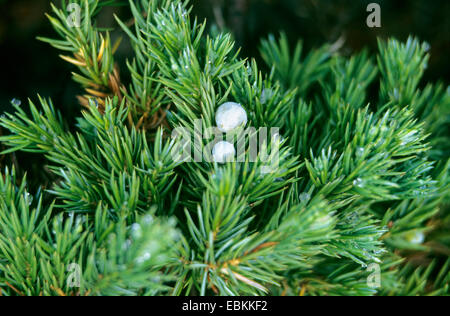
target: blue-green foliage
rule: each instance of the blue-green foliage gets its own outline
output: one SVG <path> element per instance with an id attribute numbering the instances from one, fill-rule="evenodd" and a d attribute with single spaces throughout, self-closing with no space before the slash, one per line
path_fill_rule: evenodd
<path id="1" fill-rule="evenodd" d="M 206 24 L 191 17 L 188 3 L 179 0 L 129 1 L 129 6 L 135 22 L 131 27 L 116 17 L 117 22 L 130 39 L 135 55 L 127 64 L 132 82 L 122 90 L 124 98 L 106 98 L 102 109 L 94 99 L 78 119 L 76 126 L 69 126 L 51 102 L 39 97 L 39 105 L 32 104 L 0 119 L 0 125 L 10 132 L 0 139 L 8 148 L 3 154 L 21 151 L 44 155 L 50 171 L 56 178 L 51 187 L 35 194 L 27 193 L 26 179 L 17 179 L 14 169 L 6 169 L 0 179 L 0 293 L 4 295 L 299 295 L 389 295 L 448 294 L 449 268 L 449 188 L 449 121 L 450 95 L 441 83 L 421 89 L 420 82 L 428 60 L 427 46 L 412 37 L 405 44 L 393 39 L 386 42 L 380 41 L 377 61 L 367 51 L 345 58 L 327 44 L 305 55 L 301 41 L 292 53 L 285 34 L 278 41 L 273 35 L 262 43 L 261 54 L 270 71 L 266 75 L 256 61 L 242 60 L 230 34 L 208 35 Z M 182 128 L 194 135 L 196 121 L 200 119 L 204 128 L 213 128 L 216 109 L 226 100 L 243 104 L 252 127 L 278 127 L 282 136 L 278 158 L 274 156 L 275 139 L 266 140 L 263 151 L 253 160 L 223 164 L 177 160 L 172 154 L 183 143 L 179 137 L 171 138 L 162 128 L 155 132 L 134 126 L 136 113 L 143 111 L 150 116 L 162 110 L 167 114 L 169 128 Z M 106 2 L 88 1 L 82 3 L 94 11 L 84 17 L 84 40 L 98 41 L 100 34 L 93 33 L 92 18 Z M 64 11 L 55 10 L 59 20 L 50 20 L 66 42 L 47 41 L 60 49 L 76 47 L 72 33 L 57 21 L 64 19 Z M 370 287 L 368 266 L 378 265 L 381 275 L 381 288 Z M 79 269 L 80 284 L 75 287 L 68 280 L 73 281 L 74 263 Z M 264 173 L 266 153 L 271 164 L 277 158 L 277 165 Z M 370 92 L 377 80 L 380 84 L 379 96 Z"/>

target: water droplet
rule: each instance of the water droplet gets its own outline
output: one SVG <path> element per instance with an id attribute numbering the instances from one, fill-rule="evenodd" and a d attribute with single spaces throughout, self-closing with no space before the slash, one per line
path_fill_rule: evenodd
<path id="1" fill-rule="evenodd" d="M 364 150 L 365 151 L 363 147 L 358 147 L 356 150 L 356 156 L 357 158 L 361 158 L 364 154 Z"/>
<path id="2" fill-rule="evenodd" d="M 394 88 L 393 92 L 394 100 L 398 101 L 400 98 L 400 94 L 398 88 Z"/>
<path id="3" fill-rule="evenodd" d="M 418 245 L 423 244 L 425 240 L 425 234 L 422 232 L 414 232 L 409 234 L 408 234 L 406 238 L 410 243 Z"/>
<path id="4" fill-rule="evenodd" d="M 375 255 L 379 255 L 385 252 L 385 250 L 383 249 L 376 249 L 372 250 L 372 253 Z"/>
<path id="5" fill-rule="evenodd" d="M 140 256 L 136 259 L 136 262 L 139 264 L 143 263 L 151 258 L 151 254 L 148 252 L 146 252 Z"/>
<path id="6" fill-rule="evenodd" d="M 300 194 L 299 198 L 301 202 L 307 202 L 311 199 L 311 195 L 308 193 L 306 192 L 304 192 Z"/>
<path id="7" fill-rule="evenodd" d="M 226 102 L 219 107 L 216 113 L 215 121 L 217 126 L 221 132 L 225 133 L 230 132 L 241 126 L 245 126 L 247 124 L 248 120 L 247 114 L 244 108 L 240 104 L 233 102 Z"/>
<path id="8" fill-rule="evenodd" d="M 318 170 L 322 170 L 324 167 L 324 165 L 322 161 L 321 160 L 317 160 L 315 163 L 315 168 Z"/>
<path id="9" fill-rule="evenodd" d="M 414 197 L 420 197 L 426 195 L 426 192 L 423 191 L 423 189 L 419 190 L 414 190 L 412 193 Z"/>
<path id="10" fill-rule="evenodd" d="M 16 106 L 20 106 L 22 102 L 21 101 L 21 100 L 15 98 L 11 100 L 12 105 Z"/>
<path id="11" fill-rule="evenodd" d="M 353 185 L 358 187 L 362 187 L 364 186 L 363 179 L 359 178 L 358 178 L 353 181 Z"/>
<path id="12" fill-rule="evenodd" d="M 152 223 L 154 219 L 153 216 L 149 215 L 145 215 L 147 216 L 143 217 L 143 223 L 147 225 L 148 225 Z"/>
<path id="13" fill-rule="evenodd" d="M 260 100 L 261 104 L 265 104 L 272 98 L 274 94 L 273 90 L 269 88 L 265 88 L 261 93 L 261 95 Z"/>
<path id="14" fill-rule="evenodd" d="M 34 198 L 33 197 L 30 193 L 26 192 L 25 194 L 25 198 L 28 203 L 28 205 L 31 205 L 33 201 Z"/>
<path id="15" fill-rule="evenodd" d="M 136 223 L 134 224 L 133 224 L 131 228 L 132 234 L 135 239 L 137 239 L 142 237 L 142 229 L 140 225 L 141 224 Z"/>
<path id="16" fill-rule="evenodd" d="M 230 143 L 225 141 L 221 141 L 216 144 L 213 148 L 212 153 L 213 161 L 218 163 L 222 163 L 231 162 L 235 160 L 236 151 L 233 144 Z"/>

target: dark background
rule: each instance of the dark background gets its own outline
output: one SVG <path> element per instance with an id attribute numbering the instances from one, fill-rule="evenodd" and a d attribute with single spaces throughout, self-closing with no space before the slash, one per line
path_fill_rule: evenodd
<path id="1" fill-rule="evenodd" d="M 194 12 L 200 18 L 208 18 L 209 26 L 215 21 L 234 32 L 237 43 L 243 47 L 242 56 L 256 56 L 261 37 L 284 30 L 293 42 L 300 38 L 304 40 L 306 47 L 311 48 L 327 42 L 333 42 L 343 35 L 346 40 L 343 52 L 349 54 L 367 46 L 375 52 L 377 35 L 385 38 L 391 36 L 405 40 L 410 33 L 430 43 L 432 57 L 425 80 L 430 81 L 442 80 L 448 84 L 449 74 L 448 59 L 450 52 L 449 0 L 412 0 L 408 1 L 392 0 L 364 1 L 348 0 L 193 0 Z M 72 82 L 70 72 L 75 69 L 57 56 L 60 52 L 46 44 L 36 40 L 36 36 L 46 36 L 53 37 L 54 33 L 44 13 L 50 11 L 50 0 L 0 0 L 0 45 L 1 63 L 0 110 L 10 111 L 10 100 L 15 97 L 24 101 L 29 97 L 35 100 L 38 93 L 45 97 L 51 97 L 57 107 L 68 115 L 79 107 L 74 96 L 80 91 L 78 86 Z M 366 8 L 369 2 L 378 2 L 382 9 L 382 29 L 371 29 L 366 26 L 367 13 Z M 99 26 L 117 26 L 112 17 L 112 10 L 116 11 L 125 18 L 130 14 L 123 9 L 110 9 L 103 13 L 99 18 Z M 123 69 L 123 59 L 131 54 L 127 45 L 123 45 L 118 54 Z"/>

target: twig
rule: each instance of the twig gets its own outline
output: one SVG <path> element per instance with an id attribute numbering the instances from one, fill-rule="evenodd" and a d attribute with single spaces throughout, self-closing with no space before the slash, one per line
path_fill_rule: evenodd
<path id="1" fill-rule="evenodd" d="M 9 283 L 7 282 L 5 282 L 10 288 L 21 296 L 25 296 L 25 295 Z"/>

